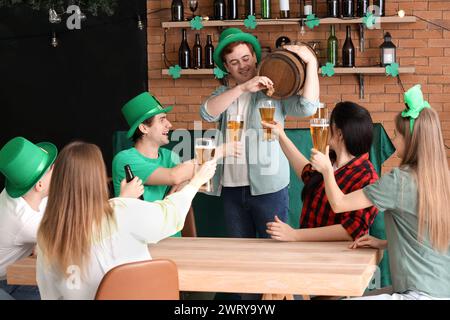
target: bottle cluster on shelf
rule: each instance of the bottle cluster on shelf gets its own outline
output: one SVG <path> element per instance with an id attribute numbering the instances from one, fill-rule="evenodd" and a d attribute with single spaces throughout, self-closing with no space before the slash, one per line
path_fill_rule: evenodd
<path id="1" fill-rule="evenodd" d="M 310 14 L 314 14 L 318 17 L 351 18 L 365 16 L 368 10 L 371 10 L 373 14 L 380 16 L 385 16 L 385 6 L 386 0 L 326 0 L 326 15 L 319 13 L 318 9 L 317 0 L 301 0 L 299 5 L 298 1 L 290 0 L 280 0 L 273 6 L 271 0 L 260 0 L 259 12 L 256 12 L 256 7 L 255 0 L 245 0 L 244 12 L 239 12 L 239 0 L 208 0 L 212 3 L 213 11 L 210 18 L 216 20 L 234 20 L 246 18 L 249 15 L 254 15 L 263 19 L 284 18 L 291 18 L 290 10 L 291 4 L 298 6 L 299 17 L 305 17 Z M 185 21 L 183 0 L 172 0 L 171 8 L 172 12 L 172 21 Z M 193 17 L 198 7 L 198 0 L 187 0 L 187 1 Z M 275 7 L 277 8 L 276 12 L 272 12 Z"/>
<path id="2" fill-rule="evenodd" d="M 214 48 L 212 44 L 212 35 L 207 35 L 206 45 L 202 49 L 200 38 L 200 34 L 198 33 L 195 34 L 195 42 L 191 53 L 191 50 L 187 40 L 187 33 L 186 29 L 182 29 L 182 40 L 179 49 L 179 60 L 178 65 L 183 69 L 189 69 L 214 68 L 214 63 L 213 58 Z"/>

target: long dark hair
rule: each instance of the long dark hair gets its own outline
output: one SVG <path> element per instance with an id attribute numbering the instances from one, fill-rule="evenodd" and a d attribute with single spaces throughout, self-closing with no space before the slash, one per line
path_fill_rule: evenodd
<path id="1" fill-rule="evenodd" d="M 337 133 L 333 131 L 339 129 L 342 133 L 345 146 L 348 152 L 353 156 L 358 157 L 368 152 L 369 152 L 372 143 L 373 135 L 373 123 L 370 114 L 367 109 L 355 103 L 346 101 L 337 103 L 330 116 L 330 134 L 333 135 Z M 302 194 L 302 200 L 317 188 L 317 187 L 323 180 L 323 176 L 318 172 L 314 172 L 308 184 L 303 187 Z M 330 150 L 330 158 L 332 162 L 336 161 L 336 155 L 334 151 Z"/>

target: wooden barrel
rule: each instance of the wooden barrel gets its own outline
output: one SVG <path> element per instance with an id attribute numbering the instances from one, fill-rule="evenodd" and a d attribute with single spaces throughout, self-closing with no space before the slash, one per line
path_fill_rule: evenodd
<path id="1" fill-rule="evenodd" d="M 271 79 L 274 84 L 274 90 L 272 97 L 276 99 L 283 99 L 295 95 L 303 88 L 306 76 L 306 65 L 297 55 L 290 51 L 283 49 L 276 49 L 265 57 L 260 63 L 258 67 L 258 76 L 265 76 Z M 307 47 L 313 52 L 314 52 L 308 45 Z"/>

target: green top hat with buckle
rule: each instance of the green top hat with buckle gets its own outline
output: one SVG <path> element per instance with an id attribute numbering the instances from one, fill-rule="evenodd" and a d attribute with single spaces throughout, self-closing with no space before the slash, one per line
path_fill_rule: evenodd
<path id="1" fill-rule="evenodd" d="M 148 92 L 143 92 L 126 103 L 122 108 L 122 112 L 126 120 L 130 127 L 127 133 L 127 138 L 131 138 L 139 125 L 145 120 L 154 116 L 161 113 L 166 113 L 172 110 L 173 106 L 163 108 L 160 102 L 152 95 Z"/>
<path id="2" fill-rule="evenodd" d="M 227 72 L 226 68 L 224 67 L 223 62 L 221 58 L 221 52 L 230 44 L 234 42 L 246 42 L 252 45 L 256 56 L 258 64 L 261 59 L 261 47 L 259 42 L 257 38 L 250 33 L 246 33 L 241 30 L 237 28 L 227 28 L 221 33 L 217 47 L 214 51 L 213 57 L 216 64 L 222 71 Z"/>
<path id="3" fill-rule="evenodd" d="M 22 196 L 26 193 L 39 181 L 56 159 L 57 154 L 57 150 L 56 146 L 48 142 L 43 142 L 35 144 L 22 137 L 17 137 L 12 139 L 7 143 L 3 147 L 0 151 L 0 171 L 6 178 L 5 187 L 7 192 L 12 198 L 16 198 Z"/>

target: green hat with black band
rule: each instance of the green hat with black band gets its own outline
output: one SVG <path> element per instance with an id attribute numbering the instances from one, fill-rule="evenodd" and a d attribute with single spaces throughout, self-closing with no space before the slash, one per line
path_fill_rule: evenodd
<path id="1" fill-rule="evenodd" d="M 250 33 L 246 33 L 241 30 L 237 28 L 227 28 L 221 33 L 217 47 L 214 51 L 213 58 L 216 64 L 222 71 L 227 72 L 226 68 L 224 67 L 223 62 L 221 56 L 222 51 L 230 44 L 234 42 L 245 42 L 251 44 L 254 50 L 258 64 L 261 59 L 261 47 L 259 42 L 257 38 Z"/>
<path id="2" fill-rule="evenodd" d="M 161 103 L 151 94 L 148 92 L 143 92 L 129 101 L 124 105 L 122 109 L 122 113 L 130 127 L 127 133 L 127 138 L 131 138 L 138 127 L 142 122 L 158 114 L 163 113 L 167 113 L 173 109 L 173 105 L 166 108 L 163 108 Z"/>

